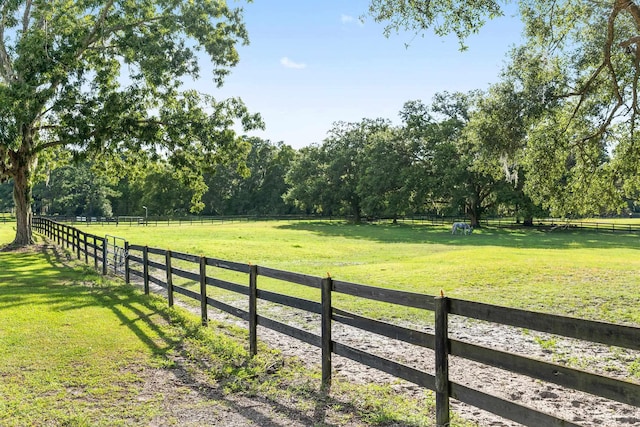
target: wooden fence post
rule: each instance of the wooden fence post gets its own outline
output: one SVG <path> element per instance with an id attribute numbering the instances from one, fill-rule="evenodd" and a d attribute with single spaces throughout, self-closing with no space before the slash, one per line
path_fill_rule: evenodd
<path id="1" fill-rule="evenodd" d="M 88 241 L 88 235 L 85 233 L 83 233 L 84 238 L 83 243 L 85 259 L 85 263 L 88 264 L 88 244 L 87 239 Z"/>
<path id="2" fill-rule="evenodd" d="M 150 291 L 149 282 L 149 274 L 148 253 L 148 246 L 143 247 L 143 273 L 144 291 L 145 295 L 149 295 Z"/>
<path id="3" fill-rule="evenodd" d="M 108 259 L 108 239 L 105 237 L 103 240 L 102 257 L 103 261 L 102 266 L 102 274 L 105 275 L 107 274 Z"/>
<path id="4" fill-rule="evenodd" d="M 125 240 L 124 245 L 124 262 L 125 272 L 124 270 L 126 284 L 130 284 L 130 273 L 129 252 L 129 242 Z"/>
<path id="5" fill-rule="evenodd" d="M 75 239 L 76 245 L 77 259 L 79 259 L 81 258 L 81 254 L 80 235 L 80 230 L 74 228 Z"/>
<path id="6" fill-rule="evenodd" d="M 249 302 L 249 318 L 250 340 L 250 355 L 254 357 L 257 353 L 257 265 L 250 265 Z"/>
<path id="7" fill-rule="evenodd" d="M 200 260 L 200 285 L 201 307 L 201 318 L 203 327 L 208 325 L 208 315 L 207 292 L 207 278 L 206 257 L 201 255 Z"/>
<path id="8" fill-rule="evenodd" d="M 332 322 L 332 303 L 331 299 L 332 285 L 332 280 L 330 276 L 326 278 L 322 279 L 321 294 L 322 313 L 321 320 L 322 361 L 322 388 L 326 390 L 331 386 L 331 376 L 332 364 L 331 360 L 332 348 L 332 330 L 331 326 Z"/>
<path id="9" fill-rule="evenodd" d="M 95 235 L 93 237 L 93 250 L 94 266 L 97 271 L 98 267 L 98 259 L 97 250 L 98 252 L 97 243 L 97 239 Z"/>
<path id="10" fill-rule="evenodd" d="M 448 372 L 448 356 L 449 352 L 448 337 L 448 298 L 443 296 L 435 298 L 435 374 L 436 408 L 436 427 L 445 427 L 449 426 L 450 418 L 450 408 L 449 404 L 450 390 Z"/>
<path id="11" fill-rule="evenodd" d="M 166 274 L 168 304 L 171 308 L 174 304 L 174 298 L 173 291 L 174 293 L 172 277 L 171 256 L 171 251 L 167 250 L 165 254 Z"/>

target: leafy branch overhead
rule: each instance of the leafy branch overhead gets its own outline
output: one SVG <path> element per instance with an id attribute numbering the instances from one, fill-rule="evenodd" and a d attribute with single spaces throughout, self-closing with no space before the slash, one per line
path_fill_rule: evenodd
<path id="1" fill-rule="evenodd" d="M 143 156 L 163 156 L 176 166 L 197 169 L 245 155 L 248 150 L 247 144 L 230 129 L 238 122 L 247 130 L 262 125 L 260 116 L 249 113 L 240 99 L 219 100 L 191 91 L 181 91 L 184 82 L 201 77 L 200 58 L 206 58 L 206 65 L 211 66 L 213 83 L 219 87 L 239 58 L 236 45 L 249 43 L 241 9 L 231 9 L 224 1 L 210 0 L 189 1 L 185 0 L 6 0 L 0 6 L 0 179 L 13 178 L 17 192 L 16 205 L 23 198 L 26 204 L 17 208 L 28 213 L 32 175 L 42 154 L 56 147 L 65 147 L 78 155 L 89 155 L 104 159 Z"/>

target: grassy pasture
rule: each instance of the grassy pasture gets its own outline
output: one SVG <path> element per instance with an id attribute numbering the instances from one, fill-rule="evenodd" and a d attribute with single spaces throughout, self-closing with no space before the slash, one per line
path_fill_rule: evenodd
<path id="1" fill-rule="evenodd" d="M 471 236 L 451 235 L 448 226 L 440 226 L 380 223 L 355 225 L 336 221 L 274 221 L 174 226 L 88 226 L 84 230 L 99 235 L 110 234 L 125 238 L 132 243 L 259 265 L 318 276 L 330 275 L 340 280 L 434 295 L 443 290 L 447 296 L 509 306 L 614 322 L 640 324 L 640 236 L 634 234 L 567 230 L 542 231 L 522 228 L 485 228 L 474 232 Z M 347 308 L 384 318 L 413 317 L 416 311 L 401 312 L 396 308 L 375 303 L 344 300 Z M 316 290 L 261 279 L 260 287 L 316 300 L 320 297 Z"/>
<path id="2" fill-rule="evenodd" d="M 317 425 L 336 425 L 371 426 L 397 423 L 415 427 L 432 425 L 434 407 L 433 398 L 407 399 L 398 395 L 390 385 L 362 386 L 335 379 L 330 396 L 320 393 L 320 371 L 307 369 L 295 361 L 283 360 L 278 353 L 262 348 L 256 358 L 249 357 L 246 331 L 214 322 L 203 329 L 198 317 L 179 309 L 169 309 L 160 297 L 146 297 L 133 288 L 101 276 L 90 267 L 74 262 L 71 254 L 56 255 L 52 250 L 37 249 L 0 253 L 0 404 L 0 425 L 4 427 L 41 426 L 75 426 L 186 425 L 176 414 L 207 413 L 214 418 L 197 425 L 221 425 L 215 417 L 246 405 L 246 400 L 235 407 L 230 393 L 257 397 L 258 405 L 278 420 L 290 417 Z M 149 388 L 162 372 L 178 376 L 187 374 L 186 383 L 160 389 Z M 12 226 L 0 224 L 0 248 L 12 240 L 14 231 Z M 246 424 L 259 423 L 265 416 L 249 407 Z M 192 396 L 194 380 L 203 395 Z M 456 426 L 472 425 L 455 417 Z"/>

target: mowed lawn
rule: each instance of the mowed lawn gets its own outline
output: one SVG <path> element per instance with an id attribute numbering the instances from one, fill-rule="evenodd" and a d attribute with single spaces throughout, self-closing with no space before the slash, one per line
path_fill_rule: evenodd
<path id="1" fill-rule="evenodd" d="M 175 346 L 177 339 L 166 325 L 167 313 L 143 296 L 128 287 L 105 282 L 89 268 L 66 267 L 67 257 L 58 258 L 53 251 L 42 249 L 0 253 L 0 426 L 99 426 L 148 425 L 161 410 L 162 396 L 142 393 L 145 370 L 162 365 L 166 354 Z M 13 227 L 0 225 L 0 248 L 13 238 Z"/>
<path id="2" fill-rule="evenodd" d="M 318 370 L 309 370 L 295 361 L 285 361 L 279 354 L 260 345 L 260 353 L 254 357 L 249 356 L 246 331 L 214 322 L 208 327 L 201 327 L 199 317 L 178 309 L 169 309 L 163 298 L 145 295 L 120 281 L 102 277 L 90 267 L 73 262 L 74 255 L 42 246 L 43 238 L 37 235 L 39 246 L 26 250 L 0 253 L 0 427 L 44 426 L 104 426 L 227 425 L 227 419 L 259 426 L 264 420 L 275 419 L 270 425 L 285 425 L 289 418 L 296 420 L 296 425 L 389 425 L 432 426 L 434 406 L 433 398 L 408 399 L 396 393 L 390 385 L 356 385 L 335 378 L 330 397 L 322 393 Z M 0 224 L 0 248 L 13 238 L 12 226 Z M 246 394 L 239 406 L 229 394 Z M 454 417 L 459 426 L 471 424 Z M 322 402 L 323 409 L 318 411 L 318 402 Z"/>
<path id="3" fill-rule="evenodd" d="M 475 231 L 471 236 L 451 235 L 449 227 L 420 224 L 397 224 L 383 223 L 355 225 L 337 221 L 262 221 L 202 225 L 114 226 L 82 226 L 85 231 L 99 235 L 114 235 L 128 239 L 130 243 L 270 267 L 317 276 L 329 275 L 336 279 L 377 286 L 435 295 L 443 291 L 447 296 L 527 309 L 621 323 L 640 324 L 640 238 L 637 234 L 587 231 L 574 229 L 546 231 L 522 228 L 485 228 Z M 416 316 L 415 310 L 402 314 L 394 308 L 361 301 L 351 304 L 363 313 L 385 317 Z M 319 298 L 316 290 L 281 283 L 267 286 L 291 294 L 314 299 Z"/>

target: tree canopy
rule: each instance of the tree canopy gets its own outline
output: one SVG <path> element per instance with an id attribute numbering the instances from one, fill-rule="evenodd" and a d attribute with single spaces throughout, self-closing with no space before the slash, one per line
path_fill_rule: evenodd
<path id="1" fill-rule="evenodd" d="M 535 200 L 560 215 L 597 213 L 603 209 L 619 208 L 638 191 L 637 173 L 640 156 L 637 140 L 638 104 L 638 83 L 640 76 L 640 8 L 636 0 L 616 0 L 593 2 L 578 0 L 520 0 L 518 4 L 524 27 L 524 43 L 514 48 L 500 82 L 488 95 L 501 112 L 485 112 L 483 117 L 485 130 L 492 125 L 498 139 L 491 142 L 497 156 L 502 157 L 507 175 L 518 176 L 518 170 L 525 170 L 528 177 L 523 189 Z M 404 29 L 418 33 L 431 30 L 440 35 L 455 34 L 462 44 L 470 34 L 480 31 L 486 20 L 502 15 L 507 1 L 482 0 L 473 2 L 386 0 L 371 0 L 369 12 L 375 20 L 387 23 L 386 34 Z M 498 118 L 499 113 L 504 120 L 490 120 Z"/>
<path id="2" fill-rule="evenodd" d="M 230 129 L 238 121 L 247 129 L 262 125 L 259 116 L 250 114 L 240 99 L 217 100 L 192 90 L 182 90 L 184 81 L 200 77 L 200 58 L 204 57 L 213 67 L 213 83 L 221 86 L 225 76 L 239 60 L 236 44 L 249 42 L 240 9 L 232 9 L 222 0 L 72 0 L 5 0 L 0 6 L 0 180 L 13 179 L 17 221 L 16 246 L 32 242 L 29 220 L 31 212 L 31 190 L 39 159 L 43 160 L 53 150 L 63 147 L 77 157 L 91 156 L 107 170 L 122 170 L 133 167 L 148 158 L 165 158 L 186 180 L 197 181 L 202 171 L 212 165 L 246 155 L 249 146 Z"/>

